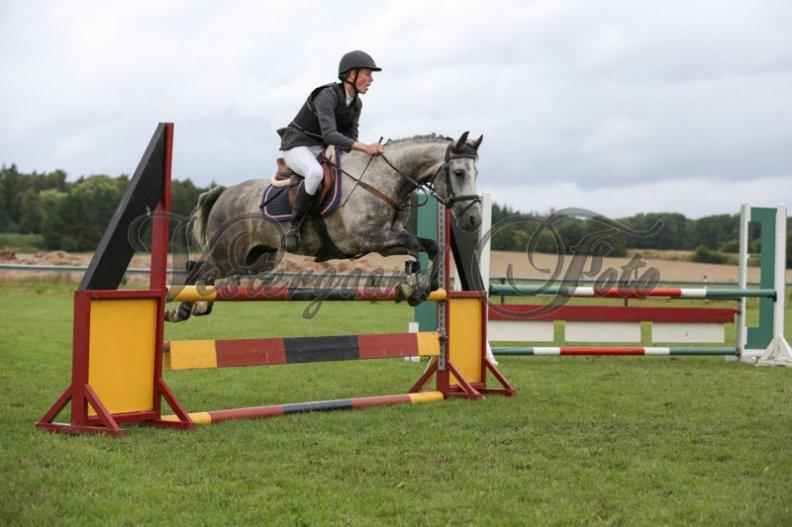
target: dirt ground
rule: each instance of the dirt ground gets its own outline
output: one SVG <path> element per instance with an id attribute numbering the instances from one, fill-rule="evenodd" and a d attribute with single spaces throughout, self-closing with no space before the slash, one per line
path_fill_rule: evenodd
<path id="1" fill-rule="evenodd" d="M 659 269 L 661 281 L 722 282 L 737 282 L 737 267 L 733 265 L 706 264 L 656 258 L 645 258 L 646 266 L 639 269 L 638 274 L 651 267 Z M 386 274 L 403 273 L 405 257 L 401 256 L 384 257 L 377 255 L 370 255 L 352 262 L 314 263 L 311 258 L 287 254 L 278 269 L 291 272 L 310 270 L 320 273 L 332 268 L 339 273 L 346 273 L 359 269 L 365 273 L 381 268 Z M 524 253 L 516 252 L 493 251 L 491 255 L 491 277 L 501 277 L 506 275 L 508 266 L 512 266 L 512 275 L 519 278 L 547 278 L 550 274 L 537 269 L 553 270 L 558 263 L 557 256 L 546 254 L 536 254 L 533 266 Z M 68 253 L 61 250 L 34 254 L 15 254 L 6 252 L 0 255 L 0 263 L 51 265 L 71 265 L 86 266 L 90 261 L 92 253 Z M 21 281 L 33 278 L 61 280 L 65 282 L 79 281 L 81 272 L 54 272 L 50 273 L 0 270 L 0 281 Z M 610 266 L 621 275 L 623 268 L 631 258 L 604 258 L 601 272 Z M 149 255 L 135 255 L 130 266 L 134 268 L 146 268 L 149 263 Z M 146 280 L 144 275 L 129 275 L 129 284 L 143 284 Z M 749 268 L 749 283 L 758 281 L 758 268 Z M 562 278 L 571 260 L 570 257 L 566 257 L 561 261 Z M 787 282 L 792 281 L 792 270 L 787 270 Z M 585 265 L 587 270 L 591 264 L 589 259 Z"/>
<path id="2" fill-rule="evenodd" d="M 736 282 L 738 278 L 738 265 L 708 264 L 674 260 L 666 260 L 658 258 L 644 258 L 646 266 L 639 269 L 639 275 L 647 269 L 652 267 L 658 269 L 661 281 L 720 282 Z M 525 277 L 546 278 L 548 274 L 539 272 L 530 263 L 525 254 L 517 252 L 505 252 L 493 251 L 491 258 L 491 277 L 505 276 L 509 264 L 513 265 L 513 276 L 518 277 Z M 557 264 L 557 257 L 549 254 L 535 254 L 535 260 L 536 267 L 553 269 Z M 623 267 L 631 260 L 628 256 L 623 258 L 604 258 L 603 268 L 613 267 L 620 275 Z M 758 282 L 759 276 L 759 267 L 749 267 L 748 274 L 748 282 Z M 562 263 L 562 267 L 565 271 L 571 259 L 567 255 Z M 786 282 L 792 281 L 792 270 L 786 270 Z M 587 266 L 591 263 L 589 259 Z"/>

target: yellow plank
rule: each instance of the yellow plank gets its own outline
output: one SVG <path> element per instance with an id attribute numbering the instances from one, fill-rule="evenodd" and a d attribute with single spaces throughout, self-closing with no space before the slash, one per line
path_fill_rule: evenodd
<path id="1" fill-rule="evenodd" d="M 92 300 L 90 310 L 89 383 L 103 403 L 111 413 L 146 411 L 153 409 L 153 388 L 156 330 L 158 303 L 156 299 L 110 299 Z M 90 415 L 95 415 L 94 409 L 89 408 Z"/>
<path id="2" fill-rule="evenodd" d="M 439 356 L 440 350 L 439 334 L 436 332 L 418 332 L 417 337 L 418 350 L 420 356 Z"/>
<path id="3" fill-rule="evenodd" d="M 484 314 L 482 301 L 478 298 L 451 298 L 449 302 L 449 349 L 448 356 L 461 375 L 469 382 L 473 383 L 484 382 L 482 363 L 482 318 Z M 452 384 L 457 384 L 456 376 L 451 375 Z"/>
<path id="4" fill-rule="evenodd" d="M 207 368 L 217 368 L 217 356 L 215 346 L 215 340 L 193 340 L 191 341 L 171 341 L 170 345 L 169 362 L 170 370 L 177 370 Z"/>

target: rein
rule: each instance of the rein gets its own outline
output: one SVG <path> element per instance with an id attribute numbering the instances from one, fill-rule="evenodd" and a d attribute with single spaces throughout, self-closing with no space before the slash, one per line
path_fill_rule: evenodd
<path id="1" fill-rule="evenodd" d="M 406 207 L 407 202 L 414 191 L 421 190 L 428 195 L 433 197 L 447 209 L 459 202 L 471 201 L 460 214 L 465 212 L 476 203 L 481 203 L 481 197 L 476 194 L 457 196 L 454 192 L 451 180 L 449 161 L 462 158 L 477 159 L 477 155 L 473 153 L 452 153 L 452 143 L 447 147 L 443 164 L 438 167 L 433 176 L 423 183 L 414 179 L 395 166 L 383 153 L 379 154 L 388 166 L 392 169 L 403 179 L 411 183 L 413 187 L 404 197 L 398 205 L 395 200 L 377 188 L 362 181 L 364 175 L 374 157 L 372 155 L 359 177 L 353 176 L 336 164 L 336 168 L 343 174 L 356 182 L 355 188 L 360 186 L 383 201 L 394 209 L 394 224 L 402 210 Z M 439 195 L 435 189 L 435 180 L 442 170 L 445 175 L 447 188 L 450 198 L 446 200 Z"/>

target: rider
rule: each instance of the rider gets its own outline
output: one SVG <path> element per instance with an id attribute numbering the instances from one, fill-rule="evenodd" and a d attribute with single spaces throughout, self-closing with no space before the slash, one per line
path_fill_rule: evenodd
<path id="1" fill-rule="evenodd" d="M 383 152 L 381 143 L 364 144 L 358 141 L 358 125 L 362 104 L 358 95 L 366 93 L 373 80 L 372 72 L 381 70 L 370 55 L 360 50 L 345 53 L 339 62 L 338 77 L 341 82 L 320 86 L 312 91 L 296 116 L 288 126 L 277 130 L 282 139 L 280 149 L 284 151 L 284 160 L 291 169 L 304 177 L 304 181 L 299 187 L 285 244 L 288 251 L 295 251 L 299 243 L 300 229 L 313 205 L 323 178 L 323 170 L 316 157 L 330 144 L 346 151 L 355 150 L 371 155 L 376 155 Z"/>

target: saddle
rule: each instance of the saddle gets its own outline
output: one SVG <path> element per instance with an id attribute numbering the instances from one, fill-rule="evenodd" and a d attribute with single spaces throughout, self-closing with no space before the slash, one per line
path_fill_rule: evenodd
<path id="1" fill-rule="evenodd" d="M 288 202 L 291 207 L 294 207 L 298 187 L 304 177 L 291 169 L 285 162 L 284 158 L 276 158 L 277 168 L 269 184 L 274 187 L 290 187 L 288 193 Z M 323 180 L 317 194 L 316 205 L 322 204 L 332 186 L 336 176 L 335 150 L 334 146 L 330 146 L 316 157 L 323 169 Z"/>

